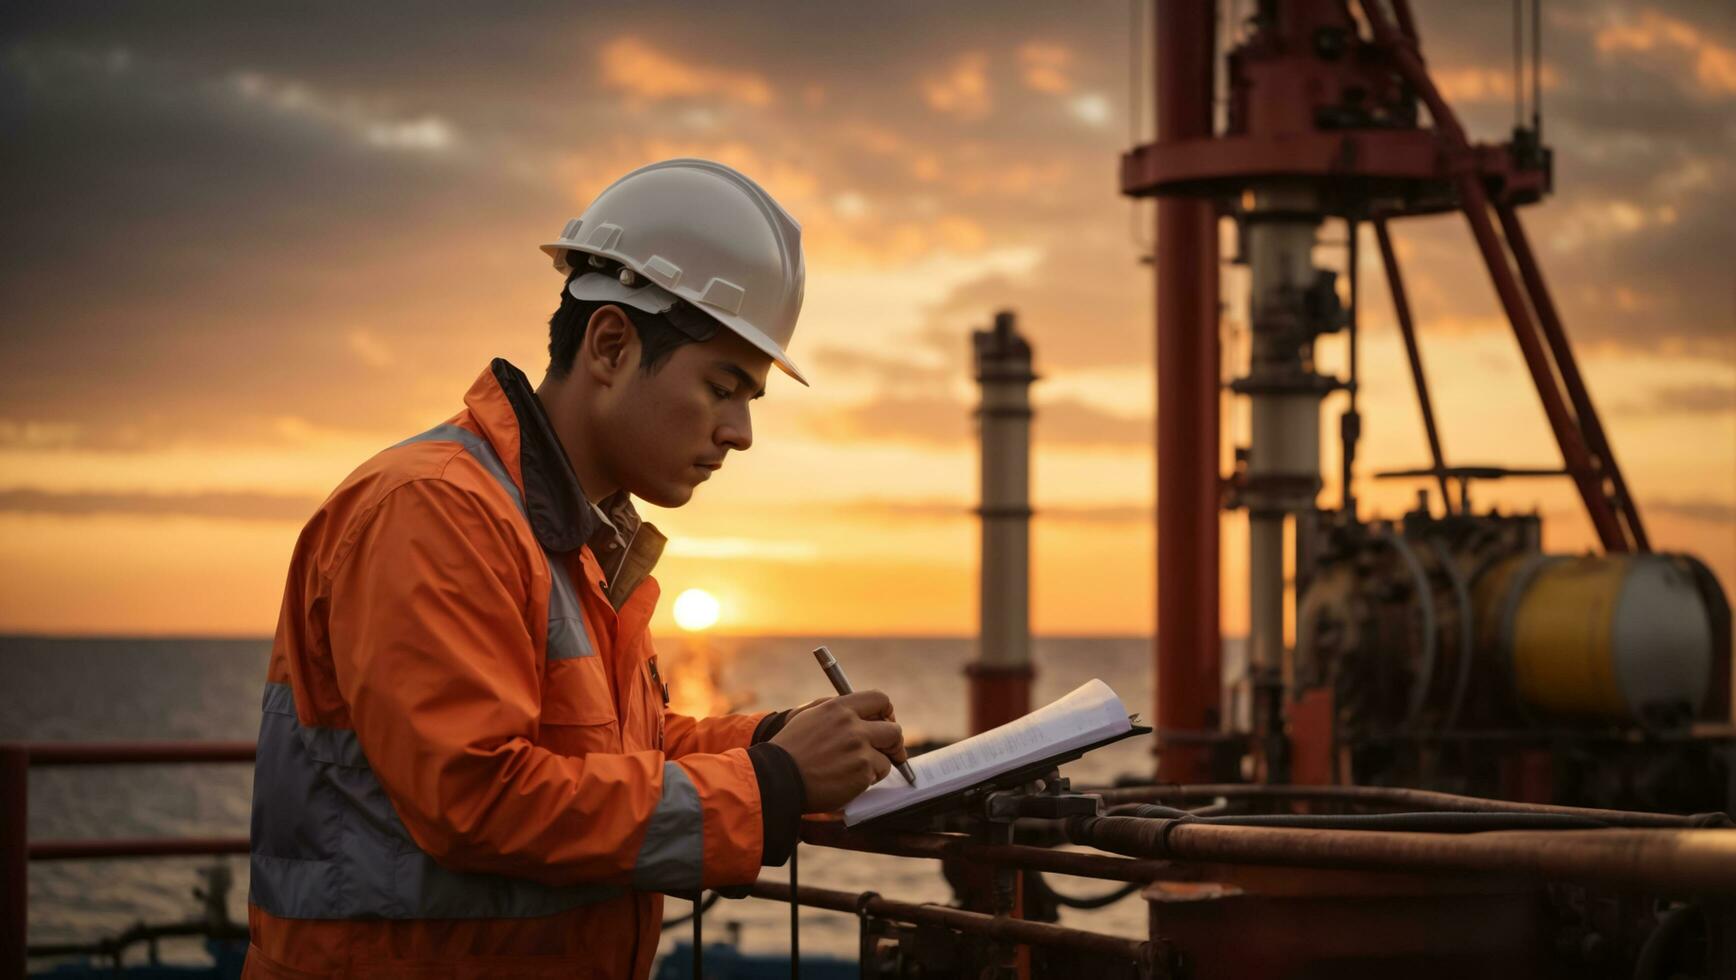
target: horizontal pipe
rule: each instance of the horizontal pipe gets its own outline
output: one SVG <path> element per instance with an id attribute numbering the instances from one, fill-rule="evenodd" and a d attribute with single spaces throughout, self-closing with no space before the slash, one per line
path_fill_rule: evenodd
<path id="1" fill-rule="evenodd" d="M 1142 963 L 1147 962 L 1154 948 L 1149 942 L 1095 933 L 1049 924 L 991 915 L 929 904 L 911 903 L 882 898 L 875 893 L 854 893 L 810 886 L 798 886 L 796 894 L 800 905 L 852 914 L 866 914 L 879 918 L 915 924 L 939 926 L 967 934 L 984 936 L 1004 942 L 1026 945 L 1069 949 Z M 784 882 L 762 881 L 751 886 L 751 897 L 790 902 L 790 886 Z"/>
<path id="2" fill-rule="evenodd" d="M 63 860 L 248 854 L 250 849 L 248 837 L 234 838 L 135 838 L 80 840 L 48 840 L 31 842 L 28 846 L 28 860 Z"/>
<path id="3" fill-rule="evenodd" d="M 802 838 L 805 843 L 841 849 L 914 858 L 949 859 L 1105 880 L 1142 883 L 1174 877 L 1174 869 L 1167 862 L 1139 860 L 1105 855 L 1084 854 L 1025 845 L 982 843 L 961 835 L 922 833 L 873 833 L 849 832 L 840 823 L 815 821 L 804 824 Z"/>
<path id="4" fill-rule="evenodd" d="M 28 752 L 30 766 L 47 766 L 253 762 L 257 749 L 254 742 L 163 741 L 140 741 L 136 742 L 91 742 L 15 743 L 11 746 Z"/>
<path id="5" fill-rule="evenodd" d="M 1689 816 L 1496 800 L 1410 788 L 1358 786 L 1312 786 L 1265 784 L 1196 784 L 1192 785 L 1154 785 L 1089 790 L 1102 796 L 1106 805 L 1167 800 L 1180 802 L 1218 799 L 1257 799 L 1378 805 L 1413 810 L 1552 814 L 1589 818 L 1617 827 L 1689 828 L 1715 825 L 1722 814 Z"/>
<path id="6" fill-rule="evenodd" d="M 1508 878 L 1563 880 L 1638 888 L 1669 894 L 1736 896 L 1736 830 L 1669 830 L 1657 829 L 1533 831 L 1505 831 L 1466 835 L 1222 826 L 1187 821 L 1131 817 L 1076 818 L 1068 824 L 1072 842 L 1142 858 L 1376 871 L 1469 873 Z"/>
<path id="7" fill-rule="evenodd" d="M 152 926 L 137 925 L 114 937 L 94 942 L 78 943 L 33 944 L 28 947 L 29 957 L 51 957 L 81 955 L 90 956 L 114 956 L 133 944 L 164 938 L 186 936 L 197 936 L 245 942 L 249 936 L 246 925 L 231 924 L 226 927 L 215 927 L 209 923 L 201 921 Z"/>

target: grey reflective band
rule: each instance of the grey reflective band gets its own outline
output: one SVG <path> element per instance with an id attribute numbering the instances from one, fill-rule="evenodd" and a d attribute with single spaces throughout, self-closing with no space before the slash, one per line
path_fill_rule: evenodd
<path id="1" fill-rule="evenodd" d="M 547 660 L 564 660 L 594 655 L 595 651 L 586 630 L 579 601 L 562 557 L 544 551 L 550 573 L 546 654 Z M 483 437 L 460 426 L 447 423 L 396 444 L 393 448 L 427 441 L 447 441 L 459 443 L 505 490 L 528 522 L 528 517 L 523 497 L 492 445 Z"/>
<path id="2" fill-rule="evenodd" d="M 663 785 L 659 802 L 649 821 L 649 828 L 636 857 L 633 879 L 634 888 L 647 891 L 691 891 L 701 888 L 703 864 L 703 812 L 697 790 L 683 768 L 674 762 L 665 762 L 663 768 Z"/>
<path id="3" fill-rule="evenodd" d="M 286 684 L 266 684 L 258 745 L 253 804 L 250 902 L 277 917 L 299 919 L 521 918 L 550 915 L 621 896 L 627 889 L 610 885 L 548 886 L 527 879 L 455 871 L 442 867 L 414 843 L 364 756 L 353 730 L 302 727 L 297 719 L 292 689 Z"/>
<path id="4" fill-rule="evenodd" d="M 502 462 L 490 443 L 479 435 L 457 425 L 446 423 L 395 444 L 392 448 L 430 441 L 447 441 L 459 443 L 469 454 L 492 475 L 513 500 L 521 514 L 525 514 L 525 505 L 520 491 L 507 472 Z"/>
<path id="5" fill-rule="evenodd" d="M 553 661 L 590 656 L 595 654 L 587 633 L 579 601 L 564 560 L 549 553 L 548 562 L 551 578 L 547 632 L 546 659 Z"/>

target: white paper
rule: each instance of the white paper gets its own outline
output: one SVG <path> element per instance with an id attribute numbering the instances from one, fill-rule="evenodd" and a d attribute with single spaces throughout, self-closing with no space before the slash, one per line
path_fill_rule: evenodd
<path id="1" fill-rule="evenodd" d="M 1036 763 L 1042 759 L 1125 733 L 1133 726 L 1123 704 L 1108 685 L 1095 678 L 1061 698 L 1010 723 L 909 760 L 917 779 L 914 788 L 895 769 L 844 808 L 846 826 L 957 792 L 995 776 Z"/>

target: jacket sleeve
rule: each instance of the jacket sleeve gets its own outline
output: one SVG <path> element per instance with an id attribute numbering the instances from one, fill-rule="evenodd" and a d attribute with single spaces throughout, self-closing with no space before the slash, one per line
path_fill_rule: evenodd
<path id="1" fill-rule="evenodd" d="M 728 715 L 699 719 L 667 710 L 664 715 L 665 729 L 665 750 L 671 758 L 681 758 L 694 753 L 719 753 L 738 748 L 746 748 L 762 739 L 755 739 L 756 730 L 772 712 Z"/>
<path id="2" fill-rule="evenodd" d="M 549 884 L 616 883 L 644 890 L 674 891 L 753 881 L 762 863 L 762 817 L 755 765 L 743 747 L 671 761 L 658 751 L 564 757 L 533 744 L 541 706 L 539 642 L 525 626 L 534 608 L 527 532 L 468 489 L 440 480 L 421 480 L 390 491 L 330 571 L 330 640 L 336 674 L 361 748 L 413 840 L 440 864 L 458 870 L 520 876 Z"/>

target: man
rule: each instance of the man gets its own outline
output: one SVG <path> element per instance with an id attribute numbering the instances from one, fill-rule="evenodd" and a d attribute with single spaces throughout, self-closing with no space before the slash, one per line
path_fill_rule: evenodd
<path id="1" fill-rule="evenodd" d="M 546 249 L 567 280 L 550 326 L 550 369 L 535 391 L 519 370 L 497 358 L 472 385 L 457 416 L 369 460 L 335 491 L 303 530 L 294 554 L 267 678 L 255 779 L 248 977 L 646 977 L 656 950 L 663 892 L 748 883 L 792 852 L 800 814 L 839 808 L 904 758 L 901 733 L 885 695 L 869 691 L 784 712 L 696 720 L 673 714 L 646 628 L 659 594 L 650 572 L 665 539 L 633 511 L 630 495 L 674 508 L 727 459 L 752 445 L 750 410 L 773 364 L 801 381 L 785 351 L 799 311 L 805 274 L 797 224 L 752 180 L 713 162 L 672 159 L 617 180 Z"/>

